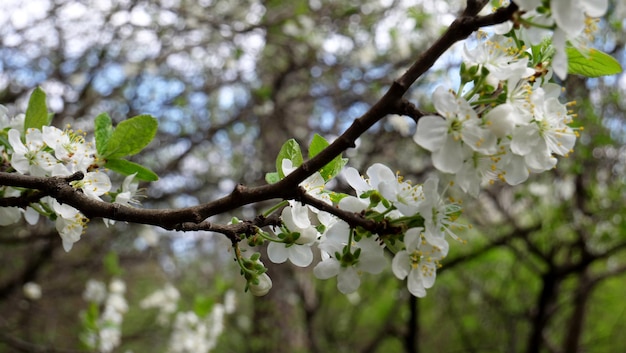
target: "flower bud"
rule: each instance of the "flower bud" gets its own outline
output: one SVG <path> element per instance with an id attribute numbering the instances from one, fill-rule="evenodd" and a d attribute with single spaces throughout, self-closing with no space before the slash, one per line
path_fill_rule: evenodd
<path id="1" fill-rule="evenodd" d="M 42 296 L 42 291 L 40 285 L 36 283 L 32 282 L 27 282 L 29 283 L 24 284 L 23 289 L 24 294 L 28 299 L 33 300 L 37 300 L 41 298 Z"/>
<path id="2" fill-rule="evenodd" d="M 267 294 L 272 287 L 272 282 L 269 276 L 265 273 L 259 275 L 256 279 L 257 285 L 249 281 L 249 289 L 252 294 L 256 296 L 263 296 Z"/>

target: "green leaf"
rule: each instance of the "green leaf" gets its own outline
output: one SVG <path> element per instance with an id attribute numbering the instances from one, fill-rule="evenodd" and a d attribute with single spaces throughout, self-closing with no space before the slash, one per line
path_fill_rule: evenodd
<path id="1" fill-rule="evenodd" d="M 50 120 L 46 105 L 46 95 L 43 90 L 38 86 L 32 93 L 30 97 L 27 109 L 25 114 L 24 127 L 24 131 L 30 128 L 40 129 L 44 126 L 49 124 Z"/>
<path id="2" fill-rule="evenodd" d="M 207 316 L 211 311 L 214 305 L 214 300 L 211 298 L 203 296 L 197 296 L 195 297 L 194 302 L 194 312 L 198 317 L 203 318 Z"/>
<path id="3" fill-rule="evenodd" d="M 11 146 L 7 136 L 7 132 L 3 131 L 0 130 L 0 145 L 5 146 L 5 148 L 10 148 L 10 146 Z"/>
<path id="4" fill-rule="evenodd" d="M 335 158 L 329 163 L 322 168 L 320 172 L 323 178 L 327 181 L 331 179 L 340 173 L 343 168 L 347 163 L 349 159 L 347 158 L 342 158 L 341 155 Z"/>
<path id="5" fill-rule="evenodd" d="M 571 47 L 567 47 L 568 65 L 568 74 L 576 74 L 588 77 L 597 77 L 617 74 L 622 72 L 623 70 L 619 62 L 611 56 L 601 51 L 595 49 L 591 49 L 583 54 L 578 49 Z"/>
<path id="6" fill-rule="evenodd" d="M 331 192 L 329 195 L 329 196 L 331 200 L 334 204 L 338 204 L 341 200 L 342 199 L 350 195 L 342 193 Z"/>
<path id="7" fill-rule="evenodd" d="M 143 166 L 133 162 L 127 160 L 121 159 L 107 159 L 106 164 L 105 162 L 104 167 L 108 168 L 114 171 L 124 175 L 129 175 L 137 173 L 136 178 L 141 180 L 148 181 L 154 181 L 158 180 L 158 175 L 149 169 Z"/>
<path id="8" fill-rule="evenodd" d="M 330 162 L 320 169 L 320 173 L 325 180 L 327 181 L 331 179 L 338 174 L 345 165 L 349 159 L 342 158 L 340 154 Z M 313 158 L 329 145 L 329 143 L 326 139 L 316 133 L 313 138 L 309 147 L 309 158 Z"/>
<path id="9" fill-rule="evenodd" d="M 280 179 L 284 178 L 285 176 L 282 169 L 282 163 L 283 159 L 287 159 L 291 160 L 294 167 L 300 166 L 303 162 L 303 158 L 301 150 L 299 145 L 295 139 L 290 139 L 283 144 L 276 160 L 276 168 L 279 175 Z"/>
<path id="10" fill-rule="evenodd" d="M 114 277 L 122 275 L 122 269 L 119 264 L 119 259 L 116 253 L 112 251 L 109 251 L 105 256 L 103 260 L 103 264 L 106 271 L 109 275 Z"/>
<path id="11" fill-rule="evenodd" d="M 99 316 L 99 304 L 95 302 L 90 302 L 86 311 L 84 312 L 83 317 L 83 324 L 87 329 L 92 330 L 96 330 L 97 328 L 97 320 Z"/>
<path id="12" fill-rule="evenodd" d="M 96 149 L 98 154 L 102 156 L 104 151 L 106 151 L 107 146 L 114 129 L 112 125 L 112 121 L 110 117 L 107 113 L 102 113 L 95 118 L 95 135 Z"/>
<path id="13" fill-rule="evenodd" d="M 118 124 L 111 134 L 106 145 L 102 147 L 101 157 L 106 158 L 118 158 L 136 154 L 148 145 L 152 140 L 156 134 L 158 126 L 157 119 L 149 115 L 139 115 L 124 121 Z"/>
<path id="14" fill-rule="evenodd" d="M 323 137 L 316 133 L 313 137 L 313 138 L 309 146 L 309 158 L 313 158 L 329 145 L 329 142 Z"/>
<path id="15" fill-rule="evenodd" d="M 270 173 L 266 173 L 265 178 L 265 179 L 268 184 L 272 184 L 276 183 L 281 180 L 280 176 L 279 176 L 278 172 L 272 172 Z"/>

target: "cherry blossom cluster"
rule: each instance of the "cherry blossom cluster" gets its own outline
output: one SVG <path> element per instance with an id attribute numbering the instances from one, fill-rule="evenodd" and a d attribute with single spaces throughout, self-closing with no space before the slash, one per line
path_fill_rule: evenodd
<path id="1" fill-rule="evenodd" d="M 104 282 L 92 279 L 87 282 L 83 297 L 90 305 L 89 309 L 83 314 L 83 324 L 85 330 L 81 337 L 81 339 L 87 346 L 100 352 L 106 353 L 111 352 L 121 344 L 121 330 L 124 316 L 128 311 L 128 304 L 124 296 L 126 290 L 126 286 L 125 282 L 118 278 L 114 278 L 109 284 L 108 289 Z"/>
<path id="2" fill-rule="evenodd" d="M 461 68 L 461 85 L 456 92 L 441 86 L 435 90 L 432 100 L 438 115 L 428 115 L 419 120 L 414 138 L 417 144 L 432 152 L 432 161 L 435 168 L 444 173 L 453 174 L 457 185 L 465 192 L 477 197 L 482 182 L 498 180 L 504 181 L 511 185 L 516 185 L 526 181 L 530 173 L 538 173 L 552 169 L 557 163 L 555 155 L 568 156 L 574 145 L 579 132 L 570 126 L 575 116 L 569 108 L 572 103 L 562 103 L 559 99 L 563 89 L 558 85 L 548 82 L 552 73 L 549 65 L 552 58 L 548 52 L 540 50 L 524 50 L 523 42 L 497 34 L 485 39 L 482 33 L 478 46 L 472 49 L 465 47 L 463 64 Z"/>
<path id="3" fill-rule="evenodd" d="M 166 328 L 173 321 L 172 331 L 168 345 L 168 352 L 177 353 L 204 353 L 209 352 L 216 347 L 219 336 L 223 333 L 225 316 L 234 312 L 236 307 L 235 294 L 233 290 L 226 291 L 223 303 L 216 303 L 211 305 L 211 310 L 205 313 L 199 313 L 195 311 L 178 311 L 178 303 L 180 296 L 179 291 L 172 284 L 166 284 L 163 288 L 154 292 L 140 302 L 140 308 L 149 309 L 155 308 L 159 310 L 157 322 Z"/>
<path id="4" fill-rule="evenodd" d="M 568 71 L 568 58 L 566 52 L 567 43 L 587 51 L 595 31 L 596 19 L 605 15 L 608 9 L 608 0 L 516 0 L 515 3 L 519 6 L 521 15 L 511 21 L 496 26 L 495 31 L 500 34 L 510 33 L 513 29 L 518 37 L 525 41 L 528 46 L 537 45 L 546 39 L 550 40 L 553 51 L 552 66 L 555 74 L 562 79 L 566 78 Z"/>
<path id="5" fill-rule="evenodd" d="M 446 196 L 447 185 L 440 193 L 440 178 L 475 198 L 483 185 L 499 181 L 514 185 L 524 182 L 530 174 L 544 172 L 557 166 L 557 156 L 568 156 L 575 144 L 579 129 L 571 126 L 575 115 L 570 109 L 572 104 L 559 101 L 563 88 L 552 82 L 553 74 L 562 79 L 570 72 L 603 75 L 622 70 L 608 55 L 588 49 L 596 18 L 607 11 L 607 1 L 524 0 L 515 2 L 519 7 L 509 22 L 479 33 L 473 46 L 465 45 L 459 87 L 436 87 L 432 96 L 434 113 L 419 117 L 413 140 L 431 153 L 432 164 L 442 175 L 419 184 L 408 182 L 383 164 L 373 164 L 362 177 L 356 169 L 343 167 L 348 162 L 339 155 L 298 185 L 314 202 L 283 200 L 264 216 L 280 211 L 280 224 L 232 237 L 235 258 L 247 283 L 246 289 L 255 295 L 264 295 L 272 288 L 272 282 L 258 252 L 244 257 L 247 250 L 239 241 L 243 237 L 251 248 L 267 243 L 267 257 L 274 263 L 290 262 L 297 266 L 308 267 L 316 261 L 313 272 L 320 279 L 337 278 L 337 287 L 343 294 L 358 290 L 363 273 L 379 274 L 389 266 L 396 277 L 407 282 L 408 291 L 421 298 L 435 282 L 437 268 L 449 251 L 448 237 L 460 241 L 455 231 L 466 226 L 456 223 L 461 213 L 460 202 Z M 84 133 L 50 126 L 43 93 L 35 90 L 25 116 L 9 118 L 6 107 L 0 106 L 0 149 L 4 171 L 41 177 L 66 177 L 81 171 L 84 178 L 69 183 L 89 198 L 136 206 L 137 179 L 151 181 L 159 179 L 151 170 L 123 159 L 137 153 L 150 143 L 157 131 L 157 119 L 146 115 L 134 117 L 113 127 L 111 118 L 104 113 L 95 118 L 94 139 L 88 140 Z M 0 207 L 0 225 L 14 224 L 23 218 L 33 225 L 41 215 L 55 221 L 66 252 L 81 238 L 88 220 L 80 211 L 49 197 L 43 197 L 26 207 Z M 302 165 L 304 159 L 298 144 L 293 139 L 286 142 L 277 158 L 277 171 L 266 176 L 267 183 L 277 183 Z M 326 189 L 328 181 L 341 174 L 354 191 L 353 196 Z M 182 332 L 198 331 L 202 325 L 190 315 L 180 315 L 175 326 Z M 309 146 L 309 159 L 321 153 L 330 143 L 317 134 Z M 114 191 L 105 169 L 111 169 L 127 176 L 120 188 Z M 23 197 L 25 190 L 4 186 L 0 190 L 0 198 Z M 107 226 L 115 221 L 104 219 Z M 568 60 L 577 55 L 582 60 Z"/>
<path id="6" fill-rule="evenodd" d="M 99 200 L 106 195 L 114 202 L 126 205 L 136 204 L 135 196 L 138 184 L 134 180 L 134 175 L 127 176 L 119 189 L 113 193 L 110 178 L 98 165 L 98 158 L 94 143 L 85 139 L 86 134 L 68 129 L 62 130 L 52 126 L 44 126 L 40 129 L 32 128 L 24 130 L 24 113 L 10 119 L 7 108 L 0 105 L 0 133 L 7 139 L 0 139 L 0 151 L 2 151 L 3 165 L 10 165 L 10 171 L 22 174 L 42 177 L 61 176 L 69 176 L 79 171 L 84 173 L 84 179 L 70 182 L 73 187 L 82 191 L 86 196 Z M 16 207 L 0 207 L 0 225 L 16 224 L 23 216 L 29 224 L 35 224 L 41 215 L 55 221 L 56 228 L 62 238 L 65 251 L 69 251 L 82 235 L 88 220 L 80 211 L 66 204 L 61 204 L 52 197 L 44 197 L 24 209 Z M 24 191 L 5 186 L 0 188 L 0 195 L 4 197 L 20 197 Z M 105 225 L 113 224 L 113 220 L 105 220 Z"/>
<path id="7" fill-rule="evenodd" d="M 288 260 L 296 266 L 306 267 L 312 264 L 316 257 L 319 261 L 313 270 L 316 277 L 323 279 L 337 277 L 337 286 L 340 292 L 348 294 L 358 290 L 362 273 L 378 274 L 390 266 L 386 252 L 393 255 L 392 266 L 393 273 L 400 279 L 408 278 L 408 288 L 412 294 L 421 297 L 426 296 L 426 290 L 434 284 L 439 261 L 447 255 L 449 247 L 447 237 L 460 240 L 453 230 L 465 227 L 455 222 L 460 213 L 460 206 L 438 192 L 439 181 L 435 178 L 429 179 L 422 185 L 414 185 L 404 180 L 384 164 L 374 164 L 367 170 L 365 178 L 354 168 L 346 168 L 343 174 L 348 184 L 355 190 L 356 196 L 335 193 L 325 188 L 326 181 L 318 171 L 299 184 L 309 195 L 332 206 L 333 199 L 338 200 L 336 206 L 342 210 L 360 215 L 365 219 L 387 224 L 388 232 L 374 233 L 359 227 L 352 227 L 344 220 L 327 212 L 296 201 L 289 201 L 281 211 L 282 225 L 272 228 L 270 233 L 261 230 L 248 240 L 250 245 L 258 245 L 268 240 L 267 256 L 273 263 L 283 263 Z M 271 288 L 272 283 L 257 253 L 247 260 L 238 252 L 239 261 L 252 293 L 256 295 L 265 295 Z M 292 161 L 283 158 L 282 165 L 285 176 L 294 170 Z"/>
<path id="8" fill-rule="evenodd" d="M 414 138 L 415 142 L 432 153 L 432 165 L 463 192 L 476 197 L 483 185 L 500 180 L 514 186 L 526 181 L 531 173 L 540 173 L 554 168 L 558 162 L 556 156 L 567 156 L 571 153 L 581 128 L 570 127 L 575 116 L 570 108 L 573 103 L 561 103 L 562 87 L 551 82 L 553 73 L 563 79 L 568 73 L 566 42 L 584 51 L 594 28 L 594 21 L 590 18 L 603 15 L 607 7 L 606 1 L 595 2 L 579 0 L 576 4 L 555 0 L 549 3 L 538 1 L 519 1 L 520 10 L 510 22 L 492 29 L 492 36 L 480 31 L 473 49 L 466 45 L 460 73 L 460 86 L 455 90 L 441 86 L 434 90 L 432 100 L 436 113 L 419 118 Z M 305 267 L 320 259 L 313 269 L 319 279 L 338 277 L 337 288 L 344 294 L 358 290 L 361 273 L 380 274 L 388 265 L 387 255 L 391 255 L 391 270 L 398 279 L 407 280 L 408 290 L 415 296 L 424 297 L 427 289 L 433 286 L 441 260 L 448 254 L 447 236 L 460 241 L 454 230 L 464 227 L 456 222 L 461 212 L 460 204 L 445 197 L 445 191 L 440 193 L 437 179 L 431 178 L 421 185 L 408 183 L 383 164 L 375 164 L 366 171 L 367 177 L 362 177 L 354 168 L 345 168 L 343 175 L 348 183 L 356 192 L 356 196 L 338 195 L 325 189 L 326 179 L 319 173 L 315 173 L 300 185 L 310 195 L 324 202 L 367 219 L 390 226 L 389 231 L 377 234 L 349 224 L 340 218 L 295 201 L 290 201 L 281 211 L 282 226 L 273 228 L 271 235 L 261 230 L 250 244 L 257 245 L 268 240 L 268 258 L 274 263 L 282 263 L 288 260 L 296 266 Z M 254 294 L 263 294 L 272 287 L 264 269 L 257 269 L 263 276 L 263 289 Z M 288 175 L 294 168 L 292 160 L 282 159 L 283 175 Z"/>

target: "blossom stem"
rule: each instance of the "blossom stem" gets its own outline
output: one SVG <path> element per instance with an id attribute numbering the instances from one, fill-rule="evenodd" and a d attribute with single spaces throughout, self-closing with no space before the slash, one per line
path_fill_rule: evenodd
<path id="1" fill-rule="evenodd" d="M 288 201 L 286 200 L 284 200 L 269 209 L 262 214 L 264 215 L 262 216 L 267 217 L 277 210 L 288 205 Z"/>
<path id="2" fill-rule="evenodd" d="M 520 17 L 518 20 L 520 24 L 521 24 L 527 27 L 535 27 L 548 30 L 554 30 L 556 27 L 556 25 L 549 25 L 539 24 L 529 20 Z"/>
<path id="3" fill-rule="evenodd" d="M 499 98 L 498 97 L 495 97 L 491 98 L 485 98 L 476 100 L 471 102 L 472 105 L 476 106 L 485 105 L 493 103 L 497 103 L 499 102 Z"/>
<path id="4" fill-rule="evenodd" d="M 260 230 L 256 233 L 264 239 L 268 241 L 281 243 L 285 243 L 283 240 L 274 238 L 272 237 L 267 233 Z M 284 232 L 285 230 L 281 228 Z"/>
<path id="5" fill-rule="evenodd" d="M 473 96 L 478 94 L 481 89 L 483 89 L 483 84 L 485 81 L 486 77 L 483 75 L 476 80 L 474 85 L 472 89 L 467 93 L 464 95 L 465 101 L 466 99 L 469 103 L 471 101 L 470 100 Z"/>
<path id="6" fill-rule="evenodd" d="M 249 272 L 248 268 L 247 270 L 246 268 L 244 264 L 243 264 L 241 251 L 239 247 L 239 243 L 234 243 L 233 246 L 235 254 L 235 257 L 241 269 L 245 272 Z"/>

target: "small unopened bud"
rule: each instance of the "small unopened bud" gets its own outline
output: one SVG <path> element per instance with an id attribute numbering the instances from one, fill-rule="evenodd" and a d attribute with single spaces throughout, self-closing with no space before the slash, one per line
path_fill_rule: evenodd
<path id="1" fill-rule="evenodd" d="M 23 289 L 24 294 L 28 299 L 33 300 L 37 300 L 41 298 L 42 296 L 42 291 L 40 286 L 36 283 L 32 282 L 27 282 L 29 283 L 24 284 Z"/>
<path id="2" fill-rule="evenodd" d="M 252 294 L 256 296 L 263 296 L 267 294 L 272 287 L 272 282 L 269 276 L 265 273 L 263 273 L 257 277 L 258 282 L 257 284 L 249 283 L 249 289 Z"/>

